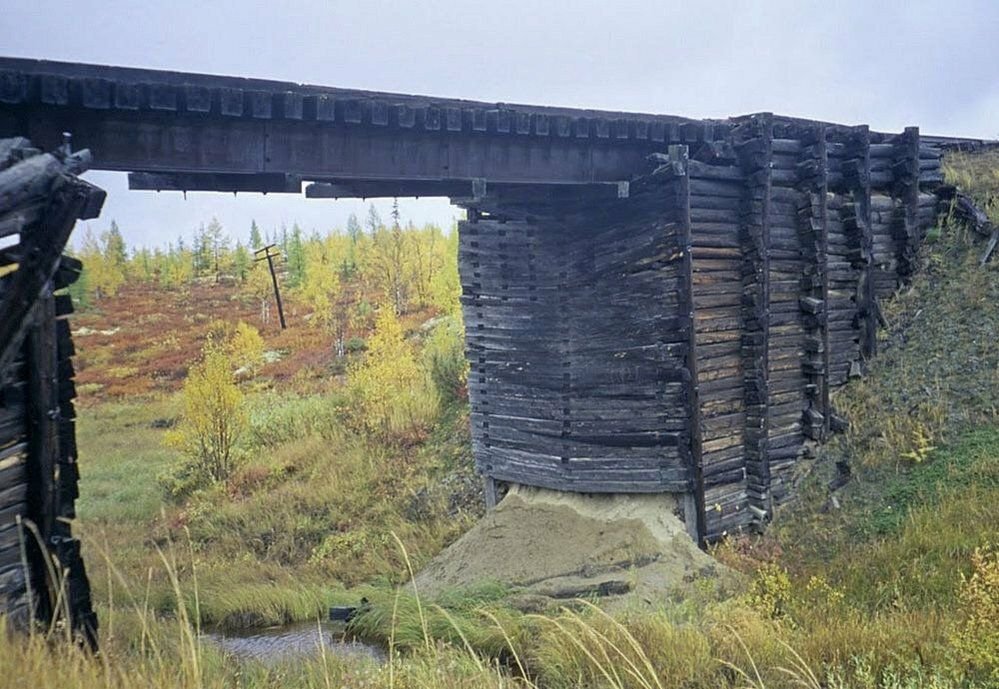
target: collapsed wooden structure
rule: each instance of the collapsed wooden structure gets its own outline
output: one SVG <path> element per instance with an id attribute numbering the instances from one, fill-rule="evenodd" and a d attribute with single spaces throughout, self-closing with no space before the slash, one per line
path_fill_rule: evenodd
<path id="1" fill-rule="evenodd" d="M 67 318 L 72 313 L 71 297 L 64 290 L 78 278 L 82 265 L 62 252 L 77 219 L 96 218 L 104 201 L 104 192 L 78 178 L 90 159 L 89 152 L 70 153 L 68 144 L 51 153 L 42 153 L 23 138 L 0 139 L 0 236 L 6 244 L 0 251 L 0 532 L 0 616 L 18 628 L 28 628 L 34 621 L 49 625 L 55 620 L 70 626 L 80 640 L 95 648 L 97 624 L 90 601 L 90 590 L 77 539 L 70 533 L 79 476 L 75 435 L 73 344 Z"/>
<path id="2" fill-rule="evenodd" d="M 669 492 L 687 495 L 685 514 L 692 536 L 708 541 L 771 519 L 774 506 L 789 498 L 792 471 L 808 440 L 824 440 L 831 428 L 830 388 L 844 384 L 877 351 L 878 303 L 912 273 L 918 244 L 938 213 L 934 189 L 941 183 L 940 150 L 922 143 L 915 127 L 894 135 L 763 115 L 735 119 L 728 135 L 692 146 L 676 145 L 650 157 L 651 170 L 631 183 L 627 198 L 524 196 L 469 204 L 469 219 L 461 225 L 460 263 L 468 350 L 474 447 L 478 468 L 488 479 L 582 492 Z"/>

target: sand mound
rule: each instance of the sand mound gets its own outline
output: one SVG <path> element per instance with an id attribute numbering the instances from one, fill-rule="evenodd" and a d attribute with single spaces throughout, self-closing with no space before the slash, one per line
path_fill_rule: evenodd
<path id="1" fill-rule="evenodd" d="M 699 578 L 726 576 L 729 572 L 694 544 L 681 520 L 674 514 L 676 504 L 669 496 L 572 494 L 515 485 L 499 505 L 459 540 L 433 560 L 415 579 L 420 592 L 433 596 L 449 588 L 460 588 L 495 580 L 521 589 L 526 593 L 555 598 L 629 594 L 651 603 L 675 589 L 683 589 Z"/>

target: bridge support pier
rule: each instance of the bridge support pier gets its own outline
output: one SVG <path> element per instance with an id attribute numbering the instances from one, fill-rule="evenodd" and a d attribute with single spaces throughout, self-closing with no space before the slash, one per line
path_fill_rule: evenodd
<path id="1" fill-rule="evenodd" d="M 577 192 L 555 197 L 538 187 L 465 201 L 469 218 L 460 225 L 460 269 L 466 330 L 473 444 L 478 470 L 486 477 L 487 504 L 493 505 L 495 480 L 569 491 L 680 494 L 689 534 L 701 544 L 750 528 L 762 528 L 793 494 L 794 470 L 808 439 L 825 439 L 831 412 L 829 389 L 846 381 L 846 371 L 876 350 L 877 298 L 885 295 L 886 274 L 894 282 L 904 277 L 895 256 L 911 257 L 921 199 L 916 191 L 918 132 L 873 137 L 868 130 L 807 123 L 778 123 L 767 113 L 740 119 L 720 140 L 670 148 L 631 180 L 627 198 Z M 903 246 L 890 245 L 884 218 Z"/>

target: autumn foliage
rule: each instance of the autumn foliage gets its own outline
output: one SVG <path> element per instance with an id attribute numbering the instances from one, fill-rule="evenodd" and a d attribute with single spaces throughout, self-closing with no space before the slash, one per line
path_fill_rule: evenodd
<path id="1" fill-rule="evenodd" d="M 366 355 L 348 370 L 348 387 L 351 404 L 350 416 L 354 425 L 361 430 L 387 439 L 414 440 L 424 435 L 436 419 L 440 405 L 439 395 L 429 375 L 419 364 L 412 344 L 406 340 L 398 319 L 390 306 L 383 306 L 378 313 L 374 332 L 370 338 Z"/>
<path id="2" fill-rule="evenodd" d="M 243 394 L 237 384 L 234 376 L 231 344 L 210 339 L 203 349 L 203 359 L 192 367 L 183 388 L 183 412 L 178 427 L 168 435 L 167 442 L 184 453 L 186 462 L 178 474 L 179 482 L 173 483 L 172 492 L 180 493 L 204 483 L 227 483 L 237 463 L 236 443 L 246 426 L 247 418 Z"/>

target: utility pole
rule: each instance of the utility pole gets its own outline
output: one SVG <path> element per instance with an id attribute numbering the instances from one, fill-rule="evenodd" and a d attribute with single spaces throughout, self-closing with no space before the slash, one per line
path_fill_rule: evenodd
<path id="1" fill-rule="evenodd" d="M 280 325 L 282 329 L 286 329 L 286 325 L 280 293 L 273 261 L 273 258 L 280 256 L 280 253 L 272 253 L 271 250 L 276 248 L 276 244 L 271 244 L 254 251 L 255 258 L 255 262 L 266 260 L 268 265 L 272 280 L 279 316 Z"/>

